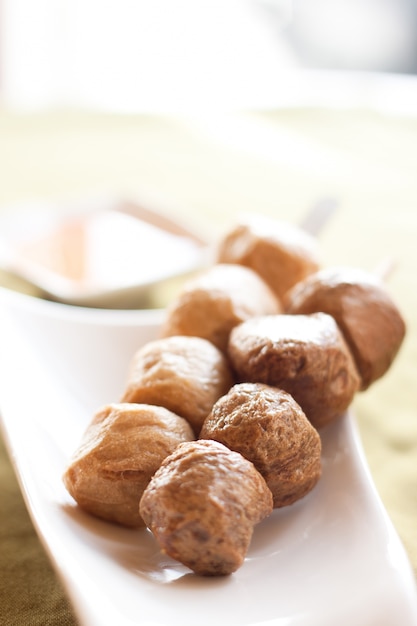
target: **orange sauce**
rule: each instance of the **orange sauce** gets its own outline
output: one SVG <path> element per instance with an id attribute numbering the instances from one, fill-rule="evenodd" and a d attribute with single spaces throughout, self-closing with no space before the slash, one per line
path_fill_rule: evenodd
<path id="1" fill-rule="evenodd" d="M 184 271 L 195 265 L 202 247 L 190 238 L 176 235 L 121 211 L 113 210 L 103 210 L 67 220 L 43 235 L 19 244 L 19 254 L 25 261 L 48 273 L 73 284 L 79 289 L 101 290 L 122 288 L 137 284 L 157 281 Z"/>

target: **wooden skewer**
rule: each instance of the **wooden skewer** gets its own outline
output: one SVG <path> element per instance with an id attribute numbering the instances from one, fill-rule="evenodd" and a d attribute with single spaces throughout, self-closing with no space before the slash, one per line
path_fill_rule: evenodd
<path id="1" fill-rule="evenodd" d="M 374 269 L 373 273 L 383 281 L 386 282 L 392 274 L 396 267 L 397 263 L 395 259 L 391 257 L 388 257 L 381 260 Z"/>
<path id="2" fill-rule="evenodd" d="M 301 228 L 314 236 L 318 236 L 323 227 L 336 210 L 338 206 L 338 201 L 332 197 L 324 197 L 312 206 L 300 224 Z M 386 257 L 379 262 L 375 267 L 372 273 L 377 277 L 384 282 L 388 280 L 396 268 L 397 262 L 393 257 Z"/>
<path id="3" fill-rule="evenodd" d="M 309 211 L 300 224 L 301 228 L 314 236 L 318 236 L 324 226 L 335 211 L 339 204 L 336 198 L 330 197 L 324 197 L 314 204 Z"/>

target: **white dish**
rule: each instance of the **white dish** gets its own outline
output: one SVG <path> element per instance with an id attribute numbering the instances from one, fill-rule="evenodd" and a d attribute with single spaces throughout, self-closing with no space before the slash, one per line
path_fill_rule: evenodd
<path id="1" fill-rule="evenodd" d="M 137 626 L 208 626 L 226 623 L 230 626 L 352 626 L 416 626 L 417 606 L 414 580 L 408 559 L 373 486 L 357 434 L 353 417 L 350 413 L 323 431 L 323 477 L 315 489 L 302 501 L 274 513 L 257 527 L 245 564 L 231 577 L 207 579 L 196 577 L 183 566 L 161 555 L 149 531 L 128 531 L 87 516 L 78 509 L 62 485 L 61 475 L 93 411 L 105 402 L 117 400 L 124 383 L 128 362 L 136 347 L 156 335 L 163 312 L 95 311 L 46 302 L 0 289 L 0 397 L 3 425 L 10 452 L 34 524 L 64 584 L 82 626 Z"/>

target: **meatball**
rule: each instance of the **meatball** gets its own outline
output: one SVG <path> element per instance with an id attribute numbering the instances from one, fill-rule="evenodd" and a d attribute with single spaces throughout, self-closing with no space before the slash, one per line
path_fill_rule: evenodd
<path id="1" fill-rule="evenodd" d="M 306 495 L 317 483 L 321 474 L 321 440 L 319 434 L 306 417 L 301 408 L 289 394 L 281 389 L 258 383 L 240 383 L 231 388 L 228 393 L 216 402 L 211 413 L 204 422 L 200 437 L 204 439 L 213 439 L 240 453 L 246 458 L 251 461 L 264 478 L 273 495 L 275 508 L 291 504 Z"/>
<path id="2" fill-rule="evenodd" d="M 361 390 L 365 390 L 374 382 L 385 374 L 391 365 L 404 339 L 406 330 L 405 323 L 397 307 L 381 281 L 376 276 L 356 268 L 339 267 L 324 269 L 312 275 L 294 287 L 287 296 L 287 312 L 293 314 L 307 314 L 319 311 L 332 315 L 338 324 L 351 351 L 361 378 Z"/>
<path id="3" fill-rule="evenodd" d="M 359 386 L 359 378 L 352 356 L 334 319 L 329 315 L 322 313 L 308 315 L 276 315 L 253 318 L 242 323 L 232 331 L 229 344 L 229 356 L 238 378 L 238 382 L 260 382 L 280 388 L 291 394 L 314 426 L 320 428 L 343 414 L 350 404 Z"/>
<path id="4" fill-rule="evenodd" d="M 252 270 L 242 266 L 226 264 L 216 264 L 187 282 L 168 308 L 166 318 L 161 332 L 161 336 L 182 335 L 199 336 L 210 341 L 221 350 L 225 352 L 231 329 L 241 322 L 255 315 L 278 313 L 282 311 L 281 303 L 262 279 Z"/>
<path id="5" fill-rule="evenodd" d="M 188 421 L 161 407 L 136 404 L 111 404 L 104 407 L 96 413 L 86 431 L 79 447 L 74 454 L 63 476 L 64 485 L 80 507 L 89 513 L 103 519 L 129 527 L 141 527 L 145 524 L 139 514 L 138 505 L 143 492 L 150 479 L 161 463 L 180 443 L 192 440 L 194 436 Z"/>
<path id="6" fill-rule="evenodd" d="M 140 513 L 157 540 L 163 552 L 187 566 L 197 574 L 207 576 L 231 574 L 242 565 L 251 541 L 254 526 L 272 512 L 272 495 L 263 478 L 251 463 L 241 455 L 214 441 L 200 440 L 182 444 L 161 465 L 145 490 L 140 503 Z"/>
<path id="7" fill-rule="evenodd" d="M 154 340 L 146 344 L 137 351 L 133 358 L 122 402 L 146 403 L 160 405 L 187 419 L 197 435 L 205 418 L 210 411 L 214 402 L 230 388 L 234 381 L 230 365 L 224 354 L 209 341 L 198 337 L 184 336 L 173 336 Z"/>
<path id="8" fill-rule="evenodd" d="M 287 222 L 282 221 L 257 215 L 243 220 L 229 231 L 219 242 L 217 252 L 217 262 L 222 263 L 236 263 L 250 268 L 257 272 L 281 300 L 290 288 L 305 277 L 319 269 L 319 258 L 317 241 L 305 231 Z"/>

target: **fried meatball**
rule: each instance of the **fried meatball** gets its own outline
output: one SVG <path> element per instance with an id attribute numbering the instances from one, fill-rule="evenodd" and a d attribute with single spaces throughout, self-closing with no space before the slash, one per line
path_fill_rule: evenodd
<path id="1" fill-rule="evenodd" d="M 151 341 L 139 349 L 133 357 L 126 387 L 121 401 L 161 405 L 188 420 L 197 435 L 205 418 L 210 411 L 215 401 L 231 387 L 234 381 L 230 365 L 224 354 L 210 342 L 203 338 L 187 336 L 172 336 Z"/>
<path id="2" fill-rule="evenodd" d="M 286 222 L 256 215 L 243 220 L 229 231 L 219 242 L 217 252 L 217 262 L 222 263 L 235 263 L 249 267 L 258 273 L 280 299 L 293 285 L 319 269 L 319 258 L 317 241 L 305 231 Z"/>
<path id="3" fill-rule="evenodd" d="M 361 390 L 365 390 L 375 381 L 383 376 L 391 365 L 403 341 L 406 331 L 405 323 L 397 307 L 381 281 L 376 276 L 356 268 L 339 267 L 324 269 L 312 275 L 294 287 L 287 296 L 287 312 L 293 314 L 306 314 L 321 311 L 332 315 L 338 324 L 352 353 L 361 378 Z"/>
<path id="4" fill-rule="evenodd" d="M 306 417 L 303 411 L 290 394 L 280 389 L 259 383 L 240 383 L 231 388 L 228 393 L 217 401 L 203 425 L 200 437 L 204 439 L 213 439 L 240 453 L 246 458 L 251 461 L 264 478 L 273 495 L 274 508 L 289 505 L 303 497 L 315 486 L 321 475 L 321 440 L 319 434 Z"/>
<path id="5" fill-rule="evenodd" d="M 163 552 L 187 566 L 197 574 L 208 576 L 231 574 L 243 564 L 251 540 L 254 526 L 272 512 L 272 495 L 263 478 L 251 463 L 241 455 L 214 441 L 201 440 L 180 445 L 173 454 L 166 458 L 151 480 L 140 501 L 140 513 L 157 540 Z"/>
<path id="6" fill-rule="evenodd" d="M 63 479 L 66 488 L 82 509 L 100 518 L 129 527 L 145 526 L 138 509 L 140 498 L 151 477 L 166 457 L 175 450 L 180 443 L 192 440 L 194 435 L 190 426 L 186 420 L 162 407 L 134 404 L 111 404 L 104 407 L 96 413 L 86 431 L 78 449 L 74 454 L 64 474 Z"/>
<path id="7" fill-rule="evenodd" d="M 359 385 L 359 378 L 352 356 L 334 319 L 329 315 L 322 313 L 308 315 L 276 315 L 253 318 L 241 324 L 232 331 L 229 343 L 229 354 L 232 365 L 236 371 L 239 382 L 260 382 L 281 388 L 291 394 L 314 426 L 320 428 L 340 416 L 348 408 Z"/>
<path id="8" fill-rule="evenodd" d="M 167 313 L 161 333 L 162 336 L 181 335 L 199 336 L 210 341 L 221 350 L 225 352 L 231 329 L 241 322 L 255 315 L 277 313 L 282 311 L 281 303 L 262 279 L 251 269 L 231 264 L 215 264 L 186 283 L 167 309 Z"/>

